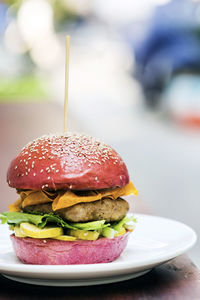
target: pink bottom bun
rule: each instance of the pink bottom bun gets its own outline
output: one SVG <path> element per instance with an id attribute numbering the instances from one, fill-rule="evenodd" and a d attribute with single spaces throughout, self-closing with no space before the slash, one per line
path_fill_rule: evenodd
<path id="1" fill-rule="evenodd" d="M 63 241 L 51 239 L 36 239 L 27 237 L 23 238 L 17 237 L 13 234 L 11 238 L 15 252 L 18 258 L 24 263 L 28 264 L 49 265 L 63 265 L 80 264 L 84 264 L 107 263 L 113 261 L 118 258 L 126 246 L 128 241 L 128 236 L 129 232 L 127 232 L 123 235 L 119 236 L 112 239 L 105 238 L 101 238 L 95 241 L 78 240 L 74 241 Z"/>

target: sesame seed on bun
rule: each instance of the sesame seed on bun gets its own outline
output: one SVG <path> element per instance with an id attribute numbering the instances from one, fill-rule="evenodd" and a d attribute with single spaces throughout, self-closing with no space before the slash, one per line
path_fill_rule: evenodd
<path id="1" fill-rule="evenodd" d="M 17 157 L 10 164 L 7 175 L 7 179 L 9 186 L 19 189 L 46 190 L 70 189 L 75 190 L 93 190 L 109 188 L 122 187 L 126 185 L 129 181 L 129 175 L 125 164 L 119 155 L 109 146 L 92 137 L 83 134 L 69 133 L 65 135 L 47 135 L 39 138 L 31 142 L 23 148 Z"/>

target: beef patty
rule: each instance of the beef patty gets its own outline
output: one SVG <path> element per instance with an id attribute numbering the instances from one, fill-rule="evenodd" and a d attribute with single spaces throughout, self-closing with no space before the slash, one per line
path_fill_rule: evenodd
<path id="1" fill-rule="evenodd" d="M 126 214 L 129 208 L 129 205 L 124 199 L 120 198 L 113 200 L 109 198 L 105 198 L 100 200 L 92 202 L 83 203 L 79 203 L 70 207 L 54 211 L 57 214 L 67 221 L 76 222 L 83 222 L 99 220 L 105 220 L 108 222 L 121 220 Z M 43 204 L 27 206 L 22 210 L 31 212 L 32 211 L 37 212 L 48 213 L 53 212 L 52 208 L 52 202 Z"/>

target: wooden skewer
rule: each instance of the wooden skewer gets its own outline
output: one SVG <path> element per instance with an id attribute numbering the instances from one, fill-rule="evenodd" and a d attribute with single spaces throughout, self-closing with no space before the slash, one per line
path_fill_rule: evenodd
<path id="1" fill-rule="evenodd" d="M 66 37 L 66 55 L 65 72 L 65 93 L 64 110 L 64 133 L 67 133 L 67 120 L 68 104 L 68 91 L 69 75 L 69 58 L 70 42 L 70 37 L 68 34 Z"/>

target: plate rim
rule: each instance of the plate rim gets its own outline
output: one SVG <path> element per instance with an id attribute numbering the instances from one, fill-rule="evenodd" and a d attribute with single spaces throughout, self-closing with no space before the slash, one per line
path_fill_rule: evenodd
<path id="1" fill-rule="evenodd" d="M 124 281 L 142 276 L 151 271 L 151 269 L 147 269 L 142 271 L 120 275 L 105 277 L 90 278 L 74 279 L 59 279 L 55 280 L 55 279 L 34 278 L 26 277 L 28 278 L 14 276 L 10 275 L 2 274 L 5 278 L 16 281 L 20 283 L 24 283 L 28 284 L 46 286 L 53 286 L 57 287 L 59 286 L 63 287 L 65 286 L 69 287 L 82 286 L 86 286 L 115 283 L 119 282 Z"/>

